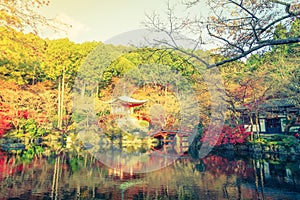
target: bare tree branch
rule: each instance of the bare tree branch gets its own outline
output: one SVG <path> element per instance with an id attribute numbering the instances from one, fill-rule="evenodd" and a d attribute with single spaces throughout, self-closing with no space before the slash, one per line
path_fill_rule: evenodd
<path id="1" fill-rule="evenodd" d="M 195 8 L 199 5 L 199 9 L 206 7 L 210 8 L 210 15 L 205 19 L 186 19 L 184 20 L 190 22 L 184 26 L 181 26 L 180 20 L 168 2 L 167 22 L 163 23 L 156 18 L 162 19 L 158 16 L 148 17 L 147 27 L 163 32 L 167 35 L 169 39 L 161 41 L 155 40 L 166 48 L 170 48 L 185 54 L 189 57 L 193 58 L 201 62 L 208 68 L 219 66 L 246 57 L 256 51 L 266 49 L 267 46 L 272 46 L 296 43 L 300 43 L 300 35 L 295 35 L 290 38 L 279 38 L 274 37 L 274 31 L 277 25 L 281 24 L 286 27 L 289 28 L 293 19 L 300 17 L 300 2 L 289 0 L 284 1 L 280 0 L 217 0 L 213 1 L 205 0 L 184 0 L 183 4 L 190 8 Z M 195 47 L 204 42 L 210 42 L 210 39 L 214 39 L 213 41 L 221 44 L 217 52 L 224 56 L 224 60 L 214 63 L 210 63 L 206 60 L 193 53 L 197 49 L 189 50 L 183 49 L 178 47 L 176 35 L 185 35 L 190 30 L 194 30 L 189 35 L 201 33 L 198 37 L 202 40 L 195 40 Z M 206 41 L 202 38 L 207 38 Z M 206 2 L 205 6 L 203 2 Z"/>
<path id="2" fill-rule="evenodd" d="M 209 29 L 209 28 L 207 25 L 208 34 L 213 37 L 225 42 L 226 43 L 229 45 L 234 47 L 238 49 L 243 53 L 244 53 L 244 50 L 240 47 L 239 46 L 232 43 L 226 39 L 213 34 Z"/>
<path id="3" fill-rule="evenodd" d="M 260 49 L 266 46 L 271 46 L 287 44 L 298 43 L 300 42 L 300 37 L 295 37 L 297 38 L 291 38 L 279 40 L 268 40 L 262 41 L 259 43 L 261 44 L 254 47 L 243 53 L 233 57 L 229 59 L 226 59 L 220 62 L 218 62 L 209 66 L 208 68 L 210 68 L 223 65 L 223 64 L 228 63 L 234 61 L 236 61 L 244 57 L 245 57 L 251 53 Z"/>
<path id="4" fill-rule="evenodd" d="M 243 2 L 242 1 L 239 3 L 236 2 L 232 0 L 227 0 L 230 2 L 235 5 L 239 7 L 251 16 L 251 18 L 256 19 L 254 20 L 259 20 L 255 15 L 246 8 L 243 6 Z"/>

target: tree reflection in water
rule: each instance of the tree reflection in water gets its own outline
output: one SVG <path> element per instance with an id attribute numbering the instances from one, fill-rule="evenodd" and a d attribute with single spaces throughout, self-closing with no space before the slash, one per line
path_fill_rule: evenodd
<path id="1" fill-rule="evenodd" d="M 194 160 L 188 157 L 176 160 L 173 164 L 160 170 L 149 173 L 137 174 L 133 170 L 125 173 L 122 168 L 116 169 L 111 169 L 105 166 L 92 156 L 85 152 L 63 152 L 59 154 L 42 155 L 36 156 L 29 160 L 22 159 L 22 153 L 15 155 L 4 152 L 0 152 L 0 199 L 16 198 L 25 199 L 134 199 L 300 199 L 300 181 L 299 162 L 296 160 L 292 161 L 286 160 L 261 158 L 257 159 L 244 158 L 240 158 L 236 156 L 226 157 L 218 155 L 210 155 L 202 159 Z"/>

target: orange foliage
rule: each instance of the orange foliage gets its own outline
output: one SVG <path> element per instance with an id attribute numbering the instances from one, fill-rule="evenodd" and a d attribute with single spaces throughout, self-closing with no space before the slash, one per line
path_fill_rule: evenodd
<path id="1" fill-rule="evenodd" d="M 51 89 L 51 85 L 47 82 L 37 84 L 33 86 L 25 86 L 21 87 L 13 83 L 0 80 L 0 115 L 4 116 L 5 120 L 10 123 L 11 128 L 18 128 L 21 118 L 28 119 L 34 119 L 38 126 L 45 128 L 49 126 L 49 120 L 55 116 L 57 98 L 56 97 L 55 91 Z"/>

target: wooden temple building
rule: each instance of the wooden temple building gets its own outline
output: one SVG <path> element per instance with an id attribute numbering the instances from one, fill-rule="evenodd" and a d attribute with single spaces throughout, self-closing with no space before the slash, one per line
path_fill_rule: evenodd
<path id="1" fill-rule="evenodd" d="M 267 100 L 257 106 L 255 110 L 251 108 L 251 110 L 246 107 L 241 107 L 237 109 L 240 114 L 240 119 L 245 126 L 250 131 L 263 133 L 268 134 L 282 133 L 286 133 L 288 125 L 288 131 L 292 131 L 291 129 L 292 127 L 294 132 L 300 130 L 300 113 L 299 100 L 292 98 L 286 98 L 284 99 L 275 99 Z"/>
<path id="2" fill-rule="evenodd" d="M 119 97 L 118 97 L 109 102 L 112 106 L 112 112 L 117 115 L 128 114 L 134 114 L 134 107 L 143 105 L 143 104 L 147 102 L 149 100 L 139 100 L 126 96 L 121 96 Z"/>

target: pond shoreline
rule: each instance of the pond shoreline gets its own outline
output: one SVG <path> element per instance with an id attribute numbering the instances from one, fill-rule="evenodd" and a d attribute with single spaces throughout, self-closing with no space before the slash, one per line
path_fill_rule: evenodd
<path id="1" fill-rule="evenodd" d="M 236 155 L 238 155 L 245 156 L 245 155 L 249 156 L 249 155 L 254 158 L 267 156 L 268 157 L 293 158 L 300 158 L 300 144 L 295 145 L 291 146 L 280 145 L 252 144 L 248 143 L 246 144 L 238 144 L 234 145 L 230 144 L 223 145 L 216 147 L 213 148 L 212 152 L 218 154 L 222 154 L 232 152 Z"/>
<path id="2" fill-rule="evenodd" d="M 263 155 L 270 155 L 269 157 L 300 157 L 300 144 L 298 140 L 294 140 L 288 142 L 277 140 L 279 141 L 265 141 L 257 140 L 253 142 L 249 142 L 242 144 L 223 144 L 219 146 L 214 146 L 211 151 L 212 153 L 221 154 L 227 153 L 237 155 L 255 157 L 253 158 L 260 157 Z M 5 151 L 14 150 L 23 150 L 27 144 L 32 144 L 39 145 L 45 142 L 54 142 L 61 143 L 61 145 L 68 143 L 70 138 L 65 136 L 61 136 L 60 137 L 58 133 L 49 134 L 45 137 L 31 138 L 24 137 L 22 138 L 14 138 L 6 137 L 0 138 L 0 149 Z M 200 148 L 201 148 L 201 144 L 199 144 L 194 146 L 190 144 L 190 148 L 189 152 L 190 156 L 196 158 Z M 76 139 L 73 138 L 72 142 L 74 143 Z"/>

